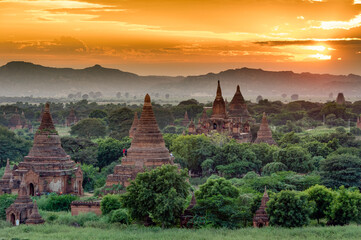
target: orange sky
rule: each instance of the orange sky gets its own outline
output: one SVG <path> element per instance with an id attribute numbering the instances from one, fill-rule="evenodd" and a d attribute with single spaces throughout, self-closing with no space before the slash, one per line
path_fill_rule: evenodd
<path id="1" fill-rule="evenodd" d="M 221 71 L 229 68 L 252 67 L 270 70 L 293 70 L 297 72 L 312 72 L 346 74 L 353 73 L 361 75 L 361 0 L 195 0 L 62 0 L 0 0 L 0 65 L 15 60 L 22 60 L 50 66 L 80 68 L 97 64 L 142 74 L 185 75 Z"/>

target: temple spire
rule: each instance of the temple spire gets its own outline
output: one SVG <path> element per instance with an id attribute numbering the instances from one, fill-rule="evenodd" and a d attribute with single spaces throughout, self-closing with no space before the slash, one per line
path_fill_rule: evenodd
<path id="1" fill-rule="evenodd" d="M 7 162 L 5 169 L 4 174 L 2 178 L 3 179 L 10 179 L 12 176 L 11 168 L 10 167 L 9 159 L 8 157 Z"/>
<path id="2" fill-rule="evenodd" d="M 218 98 L 222 98 L 222 92 L 220 84 L 220 81 L 218 80 L 217 90 L 216 97 Z"/>
<path id="3" fill-rule="evenodd" d="M 42 218 L 38 211 L 38 208 L 36 200 L 35 200 L 33 204 L 33 206 L 31 214 L 27 220 L 26 219 L 26 224 L 41 224 L 45 222 Z"/>
<path id="4" fill-rule="evenodd" d="M 270 128 L 269 127 L 266 115 L 266 113 L 264 112 L 259 130 L 257 133 L 257 138 L 255 141 L 255 143 L 266 143 L 270 145 L 277 145 L 277 144 L 272 137 L 272 132 Z"/>
<path id="5" fill-rule="evenodd" d="M 50 104 L 47 102 L 45 105 L 44 112 L 42 116 L 41 124 L 40 125 L 39 130 L 55 130 L 55 127 L 53 123 L 52 117 L 50 111 Z"/>

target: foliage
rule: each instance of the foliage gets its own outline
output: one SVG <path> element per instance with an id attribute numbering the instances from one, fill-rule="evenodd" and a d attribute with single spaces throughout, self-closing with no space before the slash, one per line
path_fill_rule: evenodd
<path id="1" fill-rule="evenodd" d="M 106 134 L 106 127 L 104 123 L 99 119 L 95 118 L 86 118 L 88 119 L 83 119 L 71 127 L 71 132 L 70 130 L 71 135 L 77 135 L 78 137 L 89 138 L 95 138 L 104 137 Z"/>
<path id="2" fill-rule="evenodd" d="M 281 162 L 286 165 L 289 170 L 301 173 L 306 173 L 314 169 L 314 165 L 312 163 L 311 157 L 307 150 L 303 149 L 302 147 L 296 146 L 289 146 L 285 148 L 280 150 L 277 155 L 277 161 Z"/>
<path id="3" fill-rule="evenodd" d="M 6 209 L 15 201 L 16 197 L 15 195 L 7 194 L 2 194 L 4 195 L 0 195 L 0 221 L 2 220 L 6 220 Z"/>
<path id="4" fill-rule="evenodd" d="M 286 227 L 301 227 L 309 223 L 309 217 L 311 212 L 311 208 L 307 200 L 307 194 L 299 193 L 294 191 L 284 190 L 274 196 L 268 203 L 267 212 L 269 216 L 271 225 Z"/>
<path id="5" fill-rule="evenodd" d="M 352 221 L 356 221 L 356 222 L 360 223 L 361 217 L 361 195 L 359 191 L 352 191 L 345 189 L 342 185 L 337 192 L 333 202 L 332 203 L 329 211 L 327 215 L 327 218 L 330 224 L 335 225 L 344 225 L 348 224 Z"/>
<path id="6" fill-rule="evenodd" d="M 43 210 L 56 212 L 63 211 L 70 211 L 71 209 L 71 202 L 77 200 L 78 198 L 77 196 L 68 194 L 64 195 L 58 195 L 55 193 L 51 193 L 48 195 L 44 195 L 40 197 L 35 197 L 33 198 L 37 200 L 37 202 L 39 209 Z"/>
<path id="7" fill-rule="evenodd" d="M 151 218 L 153 222 L 160 224 L 164 227 L 169 227 L 174 225 L 179 221 L 179 217 L 183 212 L 188 194 L 189 186 L 187 179 L 188 175 L 186 170 L 178 170 L 176 166 L 170 165 L 162 165 L 164 166 L 143 173 L 139 173 L 134 181 L 127 188 L 127 192 L 122 197 L 123 206 L 128 209 L 133 219 L 140 221 L 144 221 L 147 216 Z"/>
<path id="8" fill-rule="evenodd" d="M 108 116 L 106 112 L 104 110 L 96 109 L 94 110 L 89 114 L 89 118 L 96 118 L 103 119 L 107 117 Z"/>
<path id="9" fill-rule="evenodd" d="M 99 147 L 98 148 L 97 159 L 99 168 L 101 169 L 106 166 L 113 162 L 118 160 L 123 154 L 122 150 L 128 146 L 130 145 L 113 138 L 106 138 L 104 139 L 99 139 L 97 142 Z"/>
<path id="10" fill-rule="evenodd" d="M 287 171 L 287 166 L 284 164 L 280 162 L 272 162 L 270 163 L 269 163 L 262 168 L 262 174 L 265 175 L 271 175 L 272 173 L 276 173 L 282 171 Z"/>
<path id="11" fill-rule="evenodd" d="M 111 223 L 115 223 L 128 224 L 130 223 L 130 217 L 128 211 L 125 209 L 116 209 L 118 210 L 114 210 L 111 212 L 110 221 Z"/>
<path id="12" fill-rule="evenodd" d="M 65 152 L 69 154 L 74 161 L 83 164 L 91 164 L 96 165 L 97 163 L 97 155 L 98 145 L 90 140 L 85 138 L 62 137 L 61 140 L 62 147 L 64 148 Z"/>
<path id="13" fill-rule="evenodd" d="M 0 167 L 2 167 L 6 165 L 6 161 L 9 157 L 12 161 L 19 162 L 22 160 L 24 156 L 28 154 L 29 151 L 31 146 L 31 142 L 23 139 L 20 137 L 16 136 L 16 134 L 4 127 L 0 126 Z"/>
<path id="14" fill-rule="evenodd" d="M 325 186 L 333 188 L 337 188 L 341 186 L 350 187 L 361 187 L 361 181 L 360 183 L 361 175 L 361 159 L 356 156 L 348 154 L 343 154 L 339 155 L 332 155 L 327 158 L 320 163 L 320 173 L 322 182 Z"/>
<path id="15" fill-rule="evenodd" d="M 120 140 L 120 139 L 129 135 L 129 131 L 133 121 L 134 115 L 134 113 L 128 108 L 120 108 L 110 112 L 108 119 L 109 119 L 109 128 L 111 132 L 109 136 L 116 139 Z"/>
<path id="16" fill-rule="evenodd" d="M 237 201 L 239 194 L 239 190 L 231 184 L 231 182 L 223 178 L 216 179 L 209 179 L 205 184 L 201 185 L 199 191 L 196 192 L 197 203 L 194 209 L 197 215 L 204 217 L 207 225 L 214 227 L 220 227 L 235 228 L 239 226 L 241 218 L 240 211 L 240 206 Z"/>
<path id="17" fill-rule="evenodd" d="M 107 214 L 111 213 L 114 210 L 120 209 L 121 207 L 121 200 L 119 195 L 107 194 L 109 195 L 104 196 L 101 202 L 101 208 L 102 214 L 106 215 Z"/>
<path id="18" fill-rule="evenodd" d="M 306 190 L 306 192 L 308 196 L 308 201 L 311 201 L 315 203 L 311 216 L 312 219 L 317 219 L 318 224 L 320 219 L 325 217 L 327 212 L 329 211 L 331 204 L 333 200 L 333 194 L 332 190 L 329 189 L 324 186 L 320 185 L 315 185 Z"/>

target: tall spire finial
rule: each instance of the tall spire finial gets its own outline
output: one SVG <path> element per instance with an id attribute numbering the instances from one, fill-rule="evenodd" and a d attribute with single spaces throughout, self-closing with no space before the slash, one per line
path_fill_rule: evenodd
<path id="1" fill-rule="evenodd" d="M 147 93 L 144 100 L 144 106 L 151 106 L 151 99 L 148 93 Z"/>
<path id="2" fill-rule="evenodd" d="M 217 94 L 217 97 L 222 97 L 222 93 L 219 79 L 218 81 L 217 92 L 216 96 Z"/>
<path id="3" fill-rule="evenodd" d="M 237 85 L 237 89 L 236 92 L 240 92 L 240 87 L 241 86 Z"/>
<path id="4" fill-rule="evenodd" d="M 44 111 L 46 112 L 50 112 L 50 106 L 49 102 L 46 102 Z"/>

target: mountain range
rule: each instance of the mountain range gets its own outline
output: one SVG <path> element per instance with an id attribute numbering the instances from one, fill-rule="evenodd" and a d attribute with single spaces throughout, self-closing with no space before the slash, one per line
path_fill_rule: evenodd
<path id="1" fill-rule="evenodd" d="M 100 91 L 105 96 L 115 96 L 116 92 L 144 95 L 145 92 L 164 94 L 168 93 L 172 96 L 194 97 L 199 96 L 214 96 L 216 89 L 216 81 L 220 80 L 224 96 L 232 96 L 238 84 L 241 86 L 241 90 L 245 97 L 250 97 L 261 95 L 265 97 L 280 96 L 284 93 L 289 94 L 298 94 L 302 96 L 327 96 L 332 92 L 336 94 L 341 91 L 348 96 L 356 97 L 361 95 L 361 76 L 352 74 L 346 75 L 317 74 L 307 73 L 295 73 L 291 71 L 267 71 L 260 69 L 243 68 L 231 69 L 217 73 L 209 73 L 204 75 L 190 76 L 141 76 L 136 74 L 115 69 L 107 68 L 97 65 L 82 69 L 46 67 L 27 62 L 13 61 L 0 67 L 0 96 L 11 96 L 64 97 L 71 93 L 81 92 Z"/>

